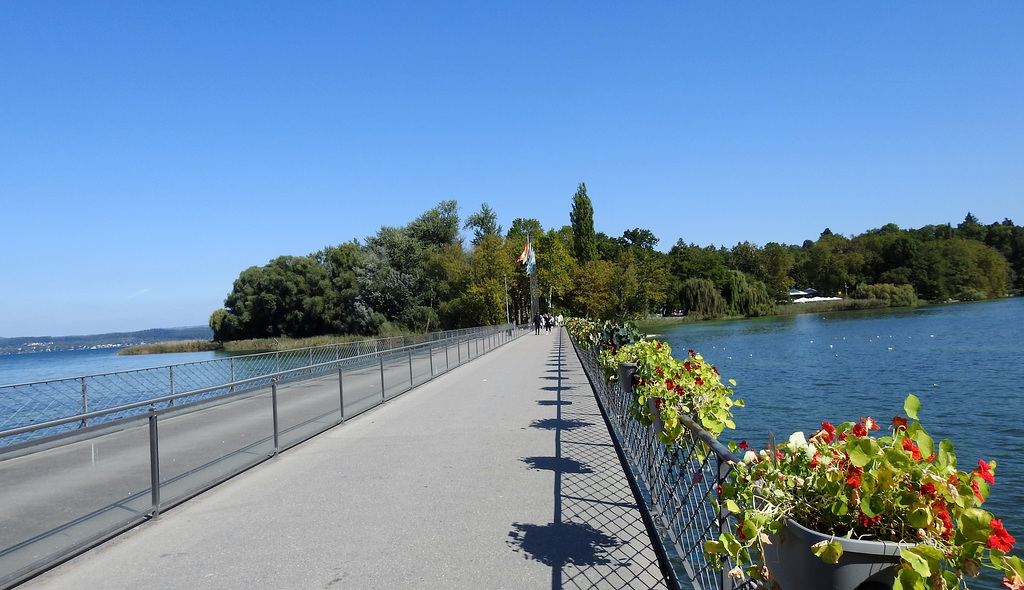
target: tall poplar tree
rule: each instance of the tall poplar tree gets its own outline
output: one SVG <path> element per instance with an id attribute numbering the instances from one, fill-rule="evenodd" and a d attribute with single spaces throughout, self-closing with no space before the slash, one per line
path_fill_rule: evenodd
<path id="1" fill-rule="evenodd" d="M 592 203 L 587 195 L 585 183 L 580 183 L 573 199 L 573 205 L 570 217 L 574 241 L 574 252 L 578 261 L 582 265 L 597 258 L 597 240 L 594 228 Z"/>

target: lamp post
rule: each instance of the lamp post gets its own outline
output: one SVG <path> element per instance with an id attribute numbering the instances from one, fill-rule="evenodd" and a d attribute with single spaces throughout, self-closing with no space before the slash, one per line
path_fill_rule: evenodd
<path id="1" fill-rule="evenodd" d="M 509 307 L 509 303 L 507 281 L 507 274 L 504 274 L 505 297 L 506 317 L 506 323 L 509 324 L 510 322 Z"/>

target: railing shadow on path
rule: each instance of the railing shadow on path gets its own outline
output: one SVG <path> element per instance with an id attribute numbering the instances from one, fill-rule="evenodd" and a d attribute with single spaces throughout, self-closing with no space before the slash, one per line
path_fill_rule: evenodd
<path id="1" fill-rule="evenodd" d="M 628 589 L 660 589 L 666 586 L 646 528 L 588 381 L 580 368 L 567 363 L 567 351 L 572 351 L 560 334 L 549 358 L 550 375 L 541 378 L 551 384 L 539 388 L 540 392 L 552 395 L 554 399 L 540 399 L 537 404 L 555 408 L 555 417 L 535 421 L 529 426 L 554 432 L 554 455 L 547 457 L 526 457 L 521 460 L 533 469 L 550 471 L 554 474 L 552 522 L 545 524 L 514 523 L 508 543 L 516 551 L 551 568 L 551 590 L 591 588 Z M 570 384 L 575 373 L 575 383 L 584 383 L 586 388 Z"/>

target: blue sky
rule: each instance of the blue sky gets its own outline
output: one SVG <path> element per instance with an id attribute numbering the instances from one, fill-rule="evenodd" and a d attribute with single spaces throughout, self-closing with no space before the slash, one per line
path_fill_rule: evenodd
<path id="1" fill-rule="evenodd" d="M 665 251 L 678 241 L 730 247 L 741 241 L 801 243 L 825 229 L 850 236 L 892 222 L 904 228 L 959 221 L 971 210 L 984 224 L 1009 218 L 1024 224 L 1024 2 L 549 2 L 71 2 L 7 0 L 0 4 L 0 336 L 79 334 L 205 324 L 242 270 L 284 254 L 300 255 L 374 233 L 381 225 L 403 225 L 442 200 L 456 199 L 463 218 L 488 202 L 506 229 L 516 217 L 535 217 L 547 228 L 566 226 L 576 185 L 585 182 L 594 205 L 596 230 L 615 236 L 636 226 L 653 230 Z"/>

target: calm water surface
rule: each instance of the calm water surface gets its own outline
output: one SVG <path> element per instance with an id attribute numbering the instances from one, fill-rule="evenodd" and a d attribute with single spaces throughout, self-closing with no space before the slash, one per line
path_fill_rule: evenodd
<path id="1" fill-rule="evenodd" d="M 769 430 L 781 441 L 797 430 L 810 434 L 824 421 L 838 423 L 870 416 L 884 426 L 902 411 L 903 401 L 909 392 L 921 398 L 920 421 L 936 441 L 947 438 L 954 443 L 960 469 L 971 471 L 979 459 L 997 460 L 996 483 L 985 507 L 1000 517 L 1020 547 L 1024 547 L 1024 408 L 1024 349 L 1021 345 L 1021 330 L 1024 326 L 1024 297 L 997 301 L 933 306 L 910 309 L 802 315 L 751 320 L 682 324 L 661 329 L 660 339 L 670 343 L 675 356 L 681 358 L 692 348 L 719 369 L 724 379 L 736 379 L 735 393 L 748 407 L 736 409 L 737 431 L 723 433 L 722 439 L 746 440 L 760 449 L 766 445 Z M 999 588 L 998 583 L 988 580 L 970 585 L 979 588 Z"/>
<path id="2" fill-rule="evenodd" d="M 156 367 L 225 357 L 230 355 L 218 352 L 175 353 L 154 355 L 130 355 L 120 356 L 116 354 L 118 349 L 106 348 L 102 349 L 46 352 L 10 355 L 0 355 L 0 385 L 4 385 L 94 375 L 104 373 Z"/>

